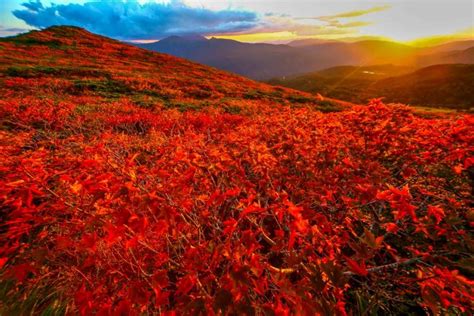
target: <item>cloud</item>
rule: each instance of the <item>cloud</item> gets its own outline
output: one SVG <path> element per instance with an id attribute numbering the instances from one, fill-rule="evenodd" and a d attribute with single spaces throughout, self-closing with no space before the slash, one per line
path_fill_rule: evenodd
<path id="1" fill-rule="evenodd" d="M 358 31 L 355 27 L 361 26 L 360 23 L 354 23 L 342 24 L 337 27 L 333 26 L 312 24 L 300 23 L 296 20 L 290 17 L 273 15 L 274 16 L 267 16 L 262 21 L 259 26 L 251 30 L 251 32 L 235 32 L 227 34 L 233 36 L 242 36 L 246 34 L 258 34 L 270 36 L 272 34 L 280 34 L 278 33 L 292 34 L 296 36 L 312 37 L 317 36 L 349 36 L 358 33 Z"/>
<path id="2" fill-rule="evenodd" d="M 319 36 L 332 36 L 336 35 L 343 36 L 341 35 L 349 36 L 357 33 L 357 31 L 349 28 L 330 28 L 321 26 L 301 25 L 297 25 L 292 30 L 295 35 L 300 36 L 306 36 L 310 37 Z"/>
<path id="3" fill-rule="evenodd" d="M 392 6 L 388 5 L 383 5 L 385 6 L 377 6 L 364 10 L 359 10 L 349 11 L 333 15 L 325 16 L 314 17 L 310 19 L 324 20 L 322 21 L 329 21 L 341 18 L 350 18 L 363 16 L 368 14 L 373 13 L 384 11 L 390 8 Z"/>
<path id="4" fill-rule="evenodd" d="M 363 10 L 348 11 L 332 15 L 309 17 L 297 17 L 293 19 L 293 32 L 297 35 L 309 36 L 328 35 L 353 35 L 359 33 L 359 28 L 374 24 L 372 22 L 362 21 L 350 21 L 354 18 L 360 17 L 369 14 L 386 10 L 390 8 L 389 4 L 384 6 L 377 6 Z M 299 23 L 298 20 L 306 20 L 307 22 L 311 21 L 314 23 Z M 346 22 L 341 22 L 341 20 L 348 21 Z"/>
<path id="5" fill-rule="evenodd" d="M 333 27 L 340 28 L 357 28 L 366 26 L 374 24 L 371 22 L 359 21 L 355 21 L 346 23 L 342 23 L 338 21 L 332 21 L 329 25 Z"/>
<path id="6" fill-rule="evenodd" d="M 270 15 L 268 14 L 263 17 L 261 25 L 252 30 L 257 33 L 290 32 L 297 36 L 311 37 L 318 36 L 351 36 L 359 33 L 359 28 L 373 24 L 371 22 L 361 21 L 347 21 L 341 22 L 338 18 L 332 17 L 302 18 L 295 18 L 290 16 L 276 15 Z M 334 16 L 349 15 L 349 12 L 334 15 Z M 364 10 L 365 13 L 370 10 Z M 356 11 L 360 14 L 361 14 L 361 11 Z"/>
<path id="7" fill-rule="evenodd" d="M 31 1 L 27 3 L 24 3 L 21 5 L 28 9 L 32 11 L 36 11 L 44 8 L 42 4 L 39 0 L 35 1 Z"/>
<path id="8" fill-rule="evenodd" d="M 2 25 L 0 25 L 0 37 L 11 36 L 13 36 L 19 33 L 24 33 L 30 31 L 30 29 L 21 28 L 15 27 L 6 27 Z"/>
<path id="9" fill-rule="evenodd" d="M 169 3 L 159 3 L 149 2 L 141 4 L 138 0 L 102 1 L 92 1 L 81 4 L 53 4 L 48 7 L 43 6 L 41 0 L 32 1 L 22 4 L 24 9 L 12 11 L 13 15 L 33 27 L 42 28 L 54 25 L 71 25 L 85 28 L 93 32 L 120 39 L 159 39 L 170 35 L 203 34 L 201 35 L 233 33 L 248 30 L 258 26 L 260 22 L 256 13 L 249 11 L 228 9 L 216 11 L 204 8 L 196 8 L 188 6 L 181 0 L 173 0 Z"/>

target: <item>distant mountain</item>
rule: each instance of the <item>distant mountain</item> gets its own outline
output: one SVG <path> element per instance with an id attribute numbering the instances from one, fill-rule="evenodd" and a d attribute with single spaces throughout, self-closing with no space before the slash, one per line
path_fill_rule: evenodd
<path id="1" fill-rule="evenodd" d="M 211 66 L 229 71 L 256 79 L 266 79 L 277 76 L 281 76 L 291 73 L 303 73 L 305 68 L 304 60 L 298 60 L 293 57 L 299 54 L 297 49 L 284 45 L 262 44 L 254 44 L 244 43 L 232 40 L 212 38 L 210 39 L 199 40 L 174 37 L 168 37 L 158 42 L 147 44 L 140 44 L 137 46 L 151 50 L 169 54 L 188 59 Z"/>
<path id="2" fill-rule="evenodd" d="M 453 64 L 457 63 L 470 64 L 474 63 L 474 46 L 466 49 L 461 50 L 447 51 L 441 51 L 436 53 L 421 55 L 418 58 L 418 65 L 425 66 L 437 64 Z"/>
<path id="3" fill-rule="evenodd" d="M 416 105 L 434 106 L 445 107 L 460 109 L 467 109 L 474 108 L 474 65 L 460 64 L 447 64 L 445 65 L 436 65 L 423 68 L 412 73 L 400 76 L 388 78 L 377 82 L 370 88 L 369 93 L 376 93 L 380 96 L 386 97 L 386 101 L 393 102 L 398 102 Z"/>
<path id="4" fill-rule="evenodd" d="M 384 41 L 386 40 L 382 37 L 376 36 L 360 36 L 356 37 L 348 37 L 338 38 L 337 40 L 333 39 L 310 38 L 305 38 L 291 41 L 287 43 L 288 46 L 297 47 L 316 45 L 327 43 L 335 42 L 352 43 L 363 41 L 375 40 L 380 41 Z"/>
<path id="5" fill-rule="evenodd" d="M 387 65 L 364 67 L 346 66 L 336 67 L 302 76 L 270 80 L 269 82 L 276 85 L 280 85 L 313 93 L 319 93 L 326 96 L 354 102 L 363 103 L 372 98 L 384 97 L 386 102 L 392 102 L 434 107 L 443 107 L 459 109 L 469 109 L 474 107 L 474 65 L 462 64 L 446 64 L 430 66 L 414 71 L 412 67 Z"/>
<path id="6" fill-rule="evenodd" d="M 207 40 L 204 36 L 196 35 L 191 35 L 187 36 L 171 36 L 166 38 L 161 41 L 162 44 L 173 45 L 173 44 L 178 45 L 189 42 L 198 42 L 207 41 Z"/>
<path id="7" fill-rule="evenodd" d="M 360 66 L 382 64 L 393 64 L 403 66 L 415 66 L 419 67 L 444 63 L 474 63 L 470 51 L 458 51 L 470 45 L 469 43 L 445 44 L 439 47 L 420 48 L 393 42 L 373 39 L 360 41 L 354 43 L 335 41 L 322 42 L 311 40 L 296 41 L 285 45 L 266 44 L 260 43 L 253 44 L 224 39 L 213 38 L 209 39 L 200 36 L 184 37 L 173 36 L 154 43 L 144 44 L 137 44 L 137 46 L 150 50 L 169 54 L 184 58 L 259 80 L 267 80 L 272 78 L 299 75 L 341 65 L 347 65 Z"/>
<path id="8" fill-rule="evenodd" d="M 437 53 L 453 51 L 460 50 L 465 50 L 469 48 L 474 47 L 474 40 L 465 40 L 461 41 L 455 41 L 447 43 L 429 47 L 426 47 L 424 50 L 428 53 Z"/>
<path id="9" fill-rule="evenodd" d="M 288 43 L 287 44 L 288 46 L 295 47 L 302 47 L 307 46 L 316 45 L 334 42 L 338 42 L 334 40 L 314 39 L 310 39 L 312 38 L 308 39 L 305 39 L 295 40 Z"/>

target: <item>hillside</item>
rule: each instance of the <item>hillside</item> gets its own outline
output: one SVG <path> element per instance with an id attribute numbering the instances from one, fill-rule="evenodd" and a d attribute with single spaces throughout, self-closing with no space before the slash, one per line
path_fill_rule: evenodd
<path id="1" fill-rule="evenodd" d="M 430 54 L 446 52 L 461 51 L 474 47 L 474 40 L 460 40 L 458 41 L 452 41 L 450 42 L 437 45 L 425 47 L 424 50 L 425 50 L 425 54 Z"/>
<path id="2" fill-rule="evenodd" d="M 374 83 L 369 92 L 369 99 L 371 94 L 376 92 L 380 96 L 384 96 L 387 102 L 398 102 L 408 104 L 430 106 L 444 107 L 458 109 L 470 109 L 474 108 L 474 89 L 472 84 L 474 81 L 474 65 L 456 64 L 449 64 L 447 65 L 436 65 L 423 68 L 409 74 L 385 79 Z"/>
<path id="3" fill-rule="evenodd" d="M 405 106 L 387 106 L 376 100 L 362 106 L 321 101 L 306 93 L 259 83 L 182 59 L 140 49 L 72 27 L 54 27 L 0 40 L 0 315 L 319 315 L 406 314 L 460 314 L 473 309 L 472 231 L 473 116 L 454 113 L 419 116 Z"/>
<path id="4" fill-rule="evenodd" d="M 368 101 L 362 95 L 374 81 L 390 77 L 394 75 L 409 73 L 413 69 L 409 67 L 402 67 L 390 65 L 379 65 L 377 66 L 368 66 L 364 67 L 352 66 L 338 66 L 329 68 L 313 73 L 306 74 L 301 76 L 287 77 L 269 80 L 268 83 L 275 85 L 289 87 L 313 93 L 318 93 L 328 97 L 333 97 L 360 103 Z"/>
<path id="5" fill-rule="evenodd" d="M 143 106 L 185 109 L 218 106 L 234 111 L 235 100 L 244 99 L 251 103 L 269 102 L 287 104 L 294 99 L 316 106 L 317 100 L 306 94 L 281 88 L 276 88 L 168 55 L 156 54 L 84 31 L 73 27 L 53 27 L 41 32 L 35 31 L 17 37 L 0 39 L 2 47 L 0 58 L 0 69 L 3 80 L 1 88 L 4 93 L 33 97 L 54 94 L 56 98 L 72 100 L 78 96 L 88 96 L 92 102 L 97 102 L 125 97 L 132 103 Z M 15 85 L 14 92 L 10 86 Z"/>
<path id="6" fill-rule="evenodd" d="M 420 55 L 418 64 L 422 66 L 434 65 L 439 64 L 473 64 L 474 60 L 474 47 L 469 48 L 451 51 L 443 51 L 436 53 L 428 53 Z"/>
<path id="7" fill-rule="evenodd" d="M 258 80 L 267 80 L 272 78 L 299 75 L 341 65 L 364 66 L 382 64 L 391 64 L 412 67 L 420 67 L 437 64 L 452 63 L 474 63 L 474 59 L 468 48 L 472 47 L 471 41 L 461 42 L 455 42 L 432 47 L 421 48 L 388 41 L 376 40 L 365 40 L 354 42 L 303 40 L 285 45 L 259 44 L 244 43 L 232 40 L 198 37 L 185 37 L 173 36 L 154 43 L 144 44 L 138 44 L 139 47 L 188 59 Z"/>
<path id="8" fill-rule="evenodd" d="M 446 64 L 426 67 L 416 70 L 412 67 L 404 67 L 388 65 L 360 67 L 350 66 L 335 67 L 314 73 L 290 78 L 269 80 L 270 83 L 313 93 L 319 93 L 331 97 L 358 103 L 364 103 L 373 98 L 383 97 L 385 102 L 391 102 L 422 106 L 448 108 L 466 110 L 474 107 L 474 90 L 472 86 L 474 79 L 474 65 L 458 64 Z"/>

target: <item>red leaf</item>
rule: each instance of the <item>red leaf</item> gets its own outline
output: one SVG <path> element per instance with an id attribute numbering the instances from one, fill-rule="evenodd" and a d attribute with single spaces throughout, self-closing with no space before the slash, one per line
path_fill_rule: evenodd
<path id="1" fill-rule="evenodd" d="M 255 203 L 251 205 L 250 205 L 243 210 L 240 215 L 240 218 L 242 218 L 247 215 L 251 213 L 255 213 L 264 211 L 264 209 L 260 207 L 256 204 Z"/>
<path id="2" fill-rule="evenodd" d="M 385 223 L 385 228 L 388 232 L 393 233 L 394 233 L 394 234 L 398 232 L 399 228 L 398 227 L 395 223 L 387 223 L 386 225 Z"/>
<path id="3" fill-rule="evenodd" d="M 437 206 L 428 206 L 427 212 L 428 214 L 429 215 L 434 217 L 436 221 L 436 224 L 439 224 L 445 216 L 445 212 L 444 211 L 441 207 Z"/>
<path id="4" fill-rule="evenodd" d="M 196 283 L 196 277 L 193 275 L 188 275 L 179 280 L 177 284 L 177 294 L 188 294 L 192 289 Z"/>
<path id="5" fill-rule="evenodd" d="M 12 273 L 15 278 L 20 282 L 22 282 L 25 280 L 29 273 L 35 273 L 36 271 L 36 269 L 29 264 L 25 264 L 20 264 L 11 268 Z"/>
<path id="6" fill-rule="evenodd" d="M 0 269 L 3 268 L 3 267 L 6 263 L 8 260 L 8 258 L 6 257 L 1 257 L 0 260 Z"/>
<path id="7" fill-rule="evenodd" d="M 131 305 L 129 301 L 127 300 L 122 300 L 117 306 L 115 309 L 113 314 L 115 315 L 122 316 L 122 315 L 125 316 L 131 315 Z"/>
<path id="8" fill-rule="evenodd" d="M 96 250 L 96 246 L 97 236 L 95 232 L 91 234 L 84 234 L 81 241 L 84 248 L 85 249 L 92 251 L 94 251 Z"/>
<path id="9" fill-rule="evenodd" d="M 228 220 L 223 222 L 224 225 L 223 234 L 228 235 L 232 234 L 235 230 L 237 226 L 238 222 L 234 219 L 232 218 Z"/>
<path id="10" fill-rule="evenodd" d="M 113 244 L 124 235 L 125 230 L 123 226 L 118 227 L 113 225 L 112 223 L 107 223 L 105 227 L 106 233 L 107 231 L 107 237 L 106 235 L 105 240 L 109 246 Z"/>
<path id="11" fill-rule="evenodd" d="M 367 270 L 364 262 L 363 262 L 360 264 L 353 260 L 347 257 L 345 257 L 345 259 L 348 265 L 350 270 L 355 273 L 362 276 L 366 276 L 368 275 L 368 271 Z"/>
<path id="12" fill-rule="evenodd" d="M 293 229 L 292 231 L 291 229 L 289 237 L 288 248 L 291 250 L 294 246 L 294 244 L 296 240 L 296 233 Z"/>

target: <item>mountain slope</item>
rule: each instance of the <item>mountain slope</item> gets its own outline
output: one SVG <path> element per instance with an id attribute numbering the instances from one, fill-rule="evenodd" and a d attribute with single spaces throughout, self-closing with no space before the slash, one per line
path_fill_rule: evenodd
<path id="1" fill-rule="evenodd" d="M 424 52 L 427 54 L 432 53 L 430 54 L 445 52 L 456 51 L 460 51 L 468 49 L 474 47 L 474 40 L 460 40 L 458 41 L 454 41 L 424 48 Z"/>
<path id="2" fill-rule="evenodd" d="M 0 315 L 304 315 L 421 314 L 430 309 L 433 314 L 461 314 L 472 307 L 472 272 L 469 229 L 471 224 L 473 117 L 450 112 L 424 118 L 404 106 L 387 106 L 376 100 L 367 105 L 340 107 L 294 90 L 269 86 L 177 58 L 147 51 L 70 27 L 54 27 L 0 41 Z"/>
<path id="3" fill-rule="evenodd" d="M 388 102 L 398 102 L 407 104 L 431 106 L 445 107 L 457 109 L 470 109 L 474 108 L 474 65 L 456 64 L 449 64 L 447 65 L 436 65 L 423 68 L 412 73 L 396 77 L 384 79 L 374 83 L 370 90 L 375 92 L 380 96 L 384 96 Z"/>
<path id="4" fill-rule="evenodd" d="M 474 64 L 474 47 L 470 47 L 470 48 L 458 50 L 450 51 L 443 51 L 436 53 L 419 55 L 418 59 L 418 65 L 425 66 L 440 64 Z"/>
<path id="5" fill-rule="evenodd" d="M 270 83 L 313 93 L 318 93 L 339 99 L 363 103 L 373 98 L 384 97 L 387 102 L 395 102 L 432 107 L 441 107 L 457 109 L 471 109 L 474 105 L 474 89 L 471 88 L 474 81 L 474 65 L 458 64 L 444 64 L 425 67 L 415 71 L 412 67 L 404 67 L 389 65 L 361 67 L 345 66 L 331 68 L 314 73 L 290 78 L 269 80 Z"/>
<path id="6" fill-rule="evenodd" d="M 251 102 L 259 101 L 264 103 L 269 101 L 286 104 L 295 99 L 300 99 L 302 103 L 316 103 L 316 99 L 298 92 L 273 87 L 171 56 L 153 53 L 109 39 L 94 35 L 84 30 L 72 27 L 53 27 L 41 32 L 36 31 L 16 37 L 1 39 L 0 70 L 4 79 L 0 88 L 4 92 L 12 93 L 9 84 L 14 84 L 16 88 L 14 95 L 27 95 L 50 94 L 52 89 L 65 98 L 71 98 L 77 95 L 86 95 L 99 98 L 111 98 L 125 96 L 138 103 L 142 102 L 170 108 L 216 106 L 222 107 L 231 106 L 235 99 L 245 99 Z"/>

